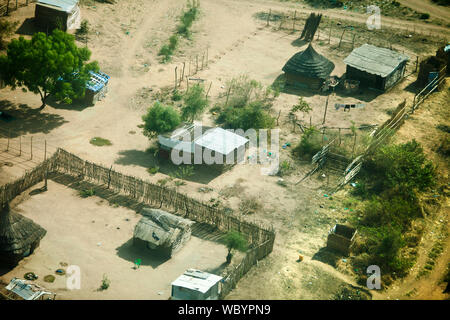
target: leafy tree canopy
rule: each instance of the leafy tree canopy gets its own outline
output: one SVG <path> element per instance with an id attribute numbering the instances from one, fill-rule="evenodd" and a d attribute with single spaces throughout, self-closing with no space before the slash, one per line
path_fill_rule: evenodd
<path id="1" fill-rule="evenodd" d="M 41 109 L 45 107 L 47 98 L 51 95 L 58 101 L 63 101 L 67 103 L 71 103 L 73 99 L 84 97 L 86 82 L 90 80 L 89 70 L 98 71 L 98 62 L 86 63 L 90 58 L 91 52 L 86 48 L 78 48 L 75 43 L 73 36 L 55 28 L 55 30 L 48 36 L 41 32 L 34 34 L 30 41 L 22 37 L 18 39 L 13 39 L 8 46 L 6 56 L 0 56 L 0 64 L 5 82 L 14 89 L 17 87 L 23 87 L 36 94 L 40 94 L 42 103 Z"/>
<path id="2" fill-rule="evenodd" d="M 179 113 L 173 107 L 169 106 L 165 106 L 159 102 L 155 102 L 155 103 L 142 118 L 144 122 L 144 135 L 151 138 L 159 134 L 163 133 L 168 132 L 176 128 L 181 122 Z"/>
<path id="3" fill-rule="evenodd" d="M 182 108 L 182 120 L 193 121 L 197 117 L 204 111 L 208 104 L 208 100 L 206 99 L 203 86 L 196 84 L 190 88 L 185 94 L 183 98 L 184 105 Z"/>

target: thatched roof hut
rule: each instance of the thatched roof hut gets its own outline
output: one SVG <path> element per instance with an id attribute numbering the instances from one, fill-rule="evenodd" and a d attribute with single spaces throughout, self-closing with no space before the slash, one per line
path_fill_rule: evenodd
<path id="1" fill-rule="evenodd" d="M 136 226 L 134 232 L 133 243 L 138 246 L 144 246 L 152 250 L 157 250 L 170 257 L 174 253 L 179 250 L 190 239 L 191 233 L 191 226 L 194 222 L 169 213 L 162 210 L 156 209 L 144 208 L 141 212 L 143 216 Z"/>
<path id="2" fill-rule="evenodd" d="M 16 265 L 22 258 L 31 254 L 39 244 L 41 239 L 45 236 L 46 230 L 31 220 L 17 213 L 11 211 L 7 203 L 0 211 L 0 262 L 9 265 Z"/>
<path id="3" fill-rule="evenodd" d="M 286 75 L 286 84 L 291 85 L 310 88 L 311 89 L 318 89 L 323 85 L 324 80 L 328 78 L 335 67 L 334 63 L 329 60 L 315 51 L 310 43 L 306 50 L 297 53 L 292 57 L 288 61 L 282 69 Z"/>

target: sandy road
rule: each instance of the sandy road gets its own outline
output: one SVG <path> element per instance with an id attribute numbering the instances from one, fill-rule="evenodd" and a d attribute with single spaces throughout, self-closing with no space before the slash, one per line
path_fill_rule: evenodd
<path id="1" fill-rule="evenodd" d="M 434 4 L 428 0 L 398 0 L 402 5 L 406 6 L 419 12 L 429 13 L 431 17 L 439 18 L 448 23 L 450 22 L 450 7 L 441 6 Z"/>

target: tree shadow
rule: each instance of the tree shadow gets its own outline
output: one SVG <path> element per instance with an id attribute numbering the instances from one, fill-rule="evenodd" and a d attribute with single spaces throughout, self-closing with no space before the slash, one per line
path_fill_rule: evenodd
<path id="1" fill-rule="evenodd" d="M 296 47 L 302 47 L 307 44 L 309 43 L 309 42 L 303 39 L 298 38 L 296 39 L 295 40 L 291 42 L 291 46 L 292 45 Z"/>
<path id="2" fill-rule="evenodd" d="M 13 270 L 16 266 L 4 264 L 0 264 L 0 276 L 2 276 L 8 273 Z"/>
<path id="3" fill-rule="evenodd" d="M 170 160 L 159 156 L 155 156 L 149 152 L 137 150 L 124 150 L 119 152 L 120 158 L 116 159 L 114 163 L 126 166 L 133 165 L 144 167 L 144 168 L 159 167 L 159 172 L 166 175 L 172 175 L 179 171 L 184 166 L 191 166 L 189 165 L 176 165 Z M 190 165 L 194 167 L 194 175 L 184 178 L 184 180 L 203 184 L 207 184 L 211 181 L 219 176 L 223 173 L 224 168 L 217 165 L 211 165 L 202 164 L 198 165 Z"/>
<path id="4" fill-rule="evenodd" d="M 313 255 L 312 260 L 317 260 L 330 265 L 333 267 L 336 267 L 337 262 L 340 258 L 342 255 L 335 251 L 331 250 L 326 247 L 323 247 L 317 252 Z"/>
<path id="5" fill-rule="evenodd" d="M 64 118 L 59 115 L 48 113 L 43 110 L 34 109 L 25 104 L 15 104 L 7 100 L 0 100 L 0 110 L 5 112 L 11 117 L 5 122 L 1 116 L 0 119 L 0 126 L 3 129 L 11 129 L 10 137 L 13 138 L 26 134 L 39 133 L 47 133 L 69 121 L 64 121 Z"/>
<path id="6" fill-rule="evenodd" d="M 153 250 L 133 245 L 133 239 L 131 238 L 126 242 L 116 249 L 116 252 L 119 257 L 130 262 L 134 263 L 136 259 L 141 259 L 141 266 L 150 266 L 154 269 L 163 264 L 171 258 L 157 250 Z"/>
<path id="7" fill-rule="evenodd" d="M 52 107 L 56 109 L 70 110 L 75 111 L 82 111 L 88 107 L 94 106 L 91 104 L 87 104 L 84 100 L 80 99 L 81 100 L 75 100 L 71 103 L 69 104 L 55 100 L 54 98 L 50 96 L 47 100 L 47 105 Z"/>

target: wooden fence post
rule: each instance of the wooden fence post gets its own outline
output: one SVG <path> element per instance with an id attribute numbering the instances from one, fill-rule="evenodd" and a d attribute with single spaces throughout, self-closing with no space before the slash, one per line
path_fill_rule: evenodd
<path id="1" fill-rule="evenodd" d="M 6 151 L 8 152 L 9 151 L 10 137 L 10 129 L 8 129 L 8 134 L 7 147 Z"/>
<path id="2" fill-rule="evenodd" d="M 175 69 L 175 83 L 174 90 L 176 90 L 177 86 L 177 70 L 178 66 L 176 66 Z"/>
<path id="3" fill-rule="evenodd" d="M 269 9 L 269 13 L 267 17 L 267 22 L 266 26 L 269 26 L 269 22 L 271 15 L 271 9 Z"/>
<path id="4" fill-rule="evenodd" d="M 325 109 L 324 114 L 323 120 L 323 124 L 325 124 L 327 111 L 329 99 L 329 94 L 327 97 Z"/>
<path id="5" fill-rule="evenodd" d="M 22 148 L 21 140 L 21 136 L 19 136 L 19 156 L 21 156 L 21 146 Z"/>
<path id="6" fill-rule="evenodd" d="M 30 150 L 31 158 L 30 160 L 34 159 L 33 158 L 33 137 L 31 137 L 30 142 Z"/>
<path id="7" fill-rule="evenodd" d="M 206 99 L 208 99 L 208 97 L 212 84 L 212 80 L 206 94 Z"/>
<path id="8" fill-rule="evenodd" d="M 292 31 L 294 34 L 295 30 L 296 16 L 296 11 L 295 9 L 293 21 Z"/>

